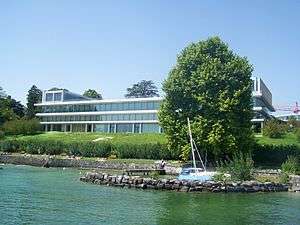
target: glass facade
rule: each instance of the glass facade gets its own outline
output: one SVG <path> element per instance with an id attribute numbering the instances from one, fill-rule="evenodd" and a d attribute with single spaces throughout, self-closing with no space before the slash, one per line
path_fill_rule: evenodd
<path id="1" fill-rule="evenodd" d="M 88 104 L 60 105 L 42 106 L 42 112 L 45 113 L 66 112 L 87 112 L 108 111 L 124 111 L 145 110 L 158 110 L 160 106 L 161 101 L 148 101 L 146 102 L 130 102 L 110 103 L 106 103 Z M 46 97 L 47 99 L 47 94 Z"/>
<path id="2" fill-rule="evenodd" d="M 62 101 L 62 93 L 54 93 L 54 101 Z"/>
<path id="3" fill-rule="evenodd" d="M 45 99 L 47 101 L 53 101 L 53 93 L 47 93 Z"/>
<path id="4" fill-rule="evenodd" d="M 115 114 L 95 115 L 72 115 L 52 116 L 43 116 L 42 119 L 43 122 L 59 122 L 64 121 L 68 122 L 73 121 L 133 121 L 154 120 L 158 120 L 157 115 L 156 113 L 142 113 L 138 114 L 134 113 L 132 114 Z"/>
<path id="5" fill-rule="evenodd" d="M 158 117 L 157 112 L 150 112 L 146 110 L 158 110 L 160 106 L 161 100 L 148 100 L 136 101 L 108 102 L 90 103 L 85 102 L 83 103 L 70 104 L 70 100 L 67 104 L 41 106 L 41 112 L 46 114 L 41 115 L 42 124 L 45 124 L 45 130 L 50 131 L 54 130 L 58 131 L 77 132 L 94 132 L 117 133 L 158 133 L 162 130 L 158 124 Z M 63 98 L 68 98 L 69 93 L 50 93 L 49 101 L 59 101 Z M 63 115 L 47 115 L 47 113 L 59 113 Z M 78 113 L 83 111 L 83 115 L 75 115 L 71 113 Z M 89 113 L 89 115 L 84 115 L 85 111 Z M 44 99 L 47 99 L 47 92 Z"/>

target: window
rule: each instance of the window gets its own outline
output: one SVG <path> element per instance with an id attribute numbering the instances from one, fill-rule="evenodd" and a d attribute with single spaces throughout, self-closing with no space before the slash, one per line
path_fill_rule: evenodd
<path id="1" fill-rule="evenodd" d="M 140 133 L 140 124 L 134 124 L 134 133 Z"/>
<path id="2" fill-rule="evenodd" d="M 46 93 L 46 101 L 53 101 L 53 93 Z"/>
<path id="3" fill-rule="evenodd" d="M 142 124 L 142 133 L 159 133 L 159 126 L 158 124 L 150 123 L 148 124 Z"/>
<path id="4" fill-rule="evenodd" d="M 130 102 L 129 105 L 129 110 L 134 110 L 134 102 Z"/>
<path id="5" fill-rule="evenodd" d="M 108 128 L 110 128 L 108 126 L 110 125 L 106 124 L 96 124 L 94 130 L 95 128 L 95 132 L 108 132 Z"/>
<path id="6" fill-rule="evenodd" d="M 62 101 L 62 93 L 54 93 L 54 101 Z"/>
<path id="7" fill-rule="evenodd" d="M 128 133 L 128 132 L 132 133 L 133 124 L 117 124 L 116 127 L 116 132 L 119 133 Z"/>

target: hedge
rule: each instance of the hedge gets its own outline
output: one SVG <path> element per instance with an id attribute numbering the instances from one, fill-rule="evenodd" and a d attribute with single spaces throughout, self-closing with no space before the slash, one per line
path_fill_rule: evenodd
<path id="1" fill-rule="evenodd" d="M 148 143 L 143 144 L 137 143 L 119 142 L 113 143 L 109 141 L 97 142 L 74 142 L 68 143 L 60 141 L 46 140 L 33 140 L 35 139 L 28 140 L 8 139 L 0 140 L 0 151 L 7 152 L 25 152 L 29 154 L 39 154 L 58 155 L 64 153 L 68 155 L 71 155 L 87 157 L 107 157 L 111 155 L 115 155 L 119 158 L 152 159 L 156 160 L 161 159 L 171 160 L 169 159 L 178 160 L 180 156 L 167 148 L 167 144 L 163 144 L 158 142 Z M 297 156 L 300 160 L 300 148 L 296 145 L 266 145 L 256 144 L 252 153 L 253 159 L 256 165 L 261 165 L 280 166 L 287 158 L 290 155 Z"/>
<path id="2" fill-rule="evenodd" d="M 299 158 L 300 158 L 300 150 L 299 146 L 295 145 L 268 145 L 256 144 L 254 148 L 252 156 L 254 161 L 256 165 L 262 165 L 279 166 L 286 160 L 288 156 L 295 156 Z"/>
<path id="3" fill-rule="evenodd" d="M 0 141 L 0 151 L 7 152 L 25 152 L 29 154 L 39 154 L 58 155 L 64 153 L 68 155 L 82 156 L 87 157 L 107 157 L 114 153 L 119 158 L 125 158 L 148 159 L 178 159 L 180 156 L 174 156 L 167 148 L 166 144 L 156 143 L 147 143 L 143 144 L 129 143 L 112 143 L 108 141 L 100 142 L 78 142 L 66 143 L 61 141 L 31 140 L 27 140 L 8 139 Z"/>

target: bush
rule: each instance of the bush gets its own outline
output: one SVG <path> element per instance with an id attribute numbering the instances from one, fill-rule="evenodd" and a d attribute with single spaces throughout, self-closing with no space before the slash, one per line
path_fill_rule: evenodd
<path id="1" fill-rule="evenodd" d="M 254 179 L 253 178 L 254 163 L 250 155 L 240 153 L 233 156 L 232 160 L 227 161 L 222 163 L 218 169 L 219 173 L 221 174 L 228 173 L 231 175 L 231 179 L 235 181 L 242 181 Z M 216 177 L 216 179 L 221 179 L 218 177 Z"/>
<path id="2" fill-rule="evenodd" d="M 281 138 L 287 131 L 287 127 L 286 125 L 281 123 L 277 120 L 273 119 L 266 122 L 264 127 L 263 130 L 263 134 L 268 137 L 273 138 Z"/>
<path id="3" fill-rule="evenodd" d="M 114 144 L 109 141 L 97 142 L 75 142 L 67 143 L 62 141 L 44 140 L 34 139 L 22 140 L 8 139 L 6 140 L 0 141 L 0 150 L 8 152 L 19 152 L 24 151 L 30 154 L 39 154 L 58 155 L 63 153 L 69 155 L 81 156 L 86 157 L 108 157 L 114 155 L 119 158 L 153 159 L 177 159 L 180 157 L 168 149 L 166 144 L 156 143 L 144 143 L 146 144 L 119 142 Z"/>
<path id="4" fill-rule="evenodd" d="M 254 161 L 256 165 L 271 166 L 279 166 L 286 160 L 289 155 L 291 155 L 295 156 L 299 158 L 300 156 L 300 150 L 298 146 L 294 145 L 267 145 L 255 144 L 254 147 L 252 156 Z"/>
<path id="5" fill-rule="evenodd" d="M 19 146 L 19 142 L 16 140 L 4 140 L 0 142 L 0 151 L 7 152 L 18 152 Z"/>
<path id="6" fill-rule="evenodd" d="M 300 142 L 300 128 L 296 129 L 295 133 L 297 141 Z"/>
<path id="7" fill-rule="evenodd" d="M 180 157 L 178 156 L 174 156 L 168 149 L 166 145 L 167 144 L 153 143 L 138 144 L 136 143 L 120 143 L 122 142 L 113 144 L 113 151 L 117 154 L 118 158 L 126 158 L 147 159 L 177 159 Z"/>
<path id="8" fill-rule="evenodd" d="M 5 133 L 5 134 L 12 135 L 30 135 L 35 134 L 41 131 L 41 126 L 39 120 L 35 119 L 30 120 L 20 119 L 21 120 L 16 120 L 8 121 L 4 123 L 2 128 Z"/>
<path id="9" fill-rule="evenodd" d="M 0 140 L 3 139 L 4 139 L 5 135 L 4 131 L 1 131 L 0 129 Z"/>
<path id="10" fill-rule="evenodd" d="M 298 164 L 298 158 L 294 156 L 288 156 L 287 160 L 281 165 L 281 169 L 283 173 L 290 174 L 296 174 L 299 165 Z"/>

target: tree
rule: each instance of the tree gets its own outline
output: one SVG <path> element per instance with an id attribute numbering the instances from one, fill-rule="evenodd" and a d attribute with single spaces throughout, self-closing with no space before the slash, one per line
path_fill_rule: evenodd
<path id="1" fill-rule="evenodd" d="M 15 110 L 19 113 L 21 113 L 21 111 L 18 111 L 22 108 L 18 108 L 21 106 L 13 99 L 11 99 L 11 97 L 6 95 L 6 94 L 2 87 L 0 87 L 0 126 L 5 122 L 11 120 L 16 119 L 19 117 L 15 114 L 14 110 Z"/>
<path id="2" fill-rule="evenodd" d="M 83 96 L 87 97 L 101 100 L 102 99 L 102 95 L 95 90 L 91 89 L 86 90 L 83 95 Z"/>
<path id="3" fill-rule="evenodd" d="M 271 138 L 280 138 L 285 135 L 288 129 L 288 125 L 281 121 L 276 119 L 271 119 L 266 122 L 263 129 L 263 135 L 268 137 Z"/>
<path id="4" fill-rule="evenodd" d="M 2 98 L 6 97 L 6 96 L 5 92 L 1 86 L 0 87 L 0 98 Z"/>
<path id="5" fill-rule="evenodd" d="M 140 98 L 155 97 L 159 97 L 158 90 L 153 81 L 149 80 L 150 81 L 143 80 L 135 84 L 130 88 L 127 88 L 127 94 L 124 96 L 127 98 Z"/>
<path id="6" fill-rule="evenodd" d="M 16 115 L 20 118 L 24 117 L 25 113 L 25 109 L 23 105 L 19 102 L 21 101 L 17 101 L 14 99 L 10 97 L 12 96 L 8 96 L 7 99 L 9 103 L 9 108 L 11 108 Z"/>
<path id="7" fill-rule="evenodd" d="M 34 85 L 33 85 L 28 92 L 27 99 L 27 109 L 26 114 L 27 118 L 31 119 L 35 117 L 35 115 L 38 111 L 38 110 L 36 106 L 34 106 L 34 104 L 40 102 L 42 99 L 42 91 L 39 89 Z"/>
<path id="8" fill-rule="evenodd" d="M 218 37 L 214 37 L 207 40 L 191 44 L 184 49 L 178 57 L 176 66 L 171 70 L 167 79 L 163 85 L 163 90 L 166 95 L 159 112 L 159 120 L 167 136 L 169 148 L 180 153 L 183 159 L 187 159 L 191 150 L 188 143 L 187 128 L 187 116 L 191 121 L 192 132 L 198 148 L 205 150 L 216 158 L 221 158 L 225 159 L 241 151 L 248 152 L 251 148 L 253 141 L 251 128 L 252 110 L 252 86 L 251 75 L 253 70 L 246 58 L 240 57 L 229 50 L 228 45 L 223 42 Z"/>

